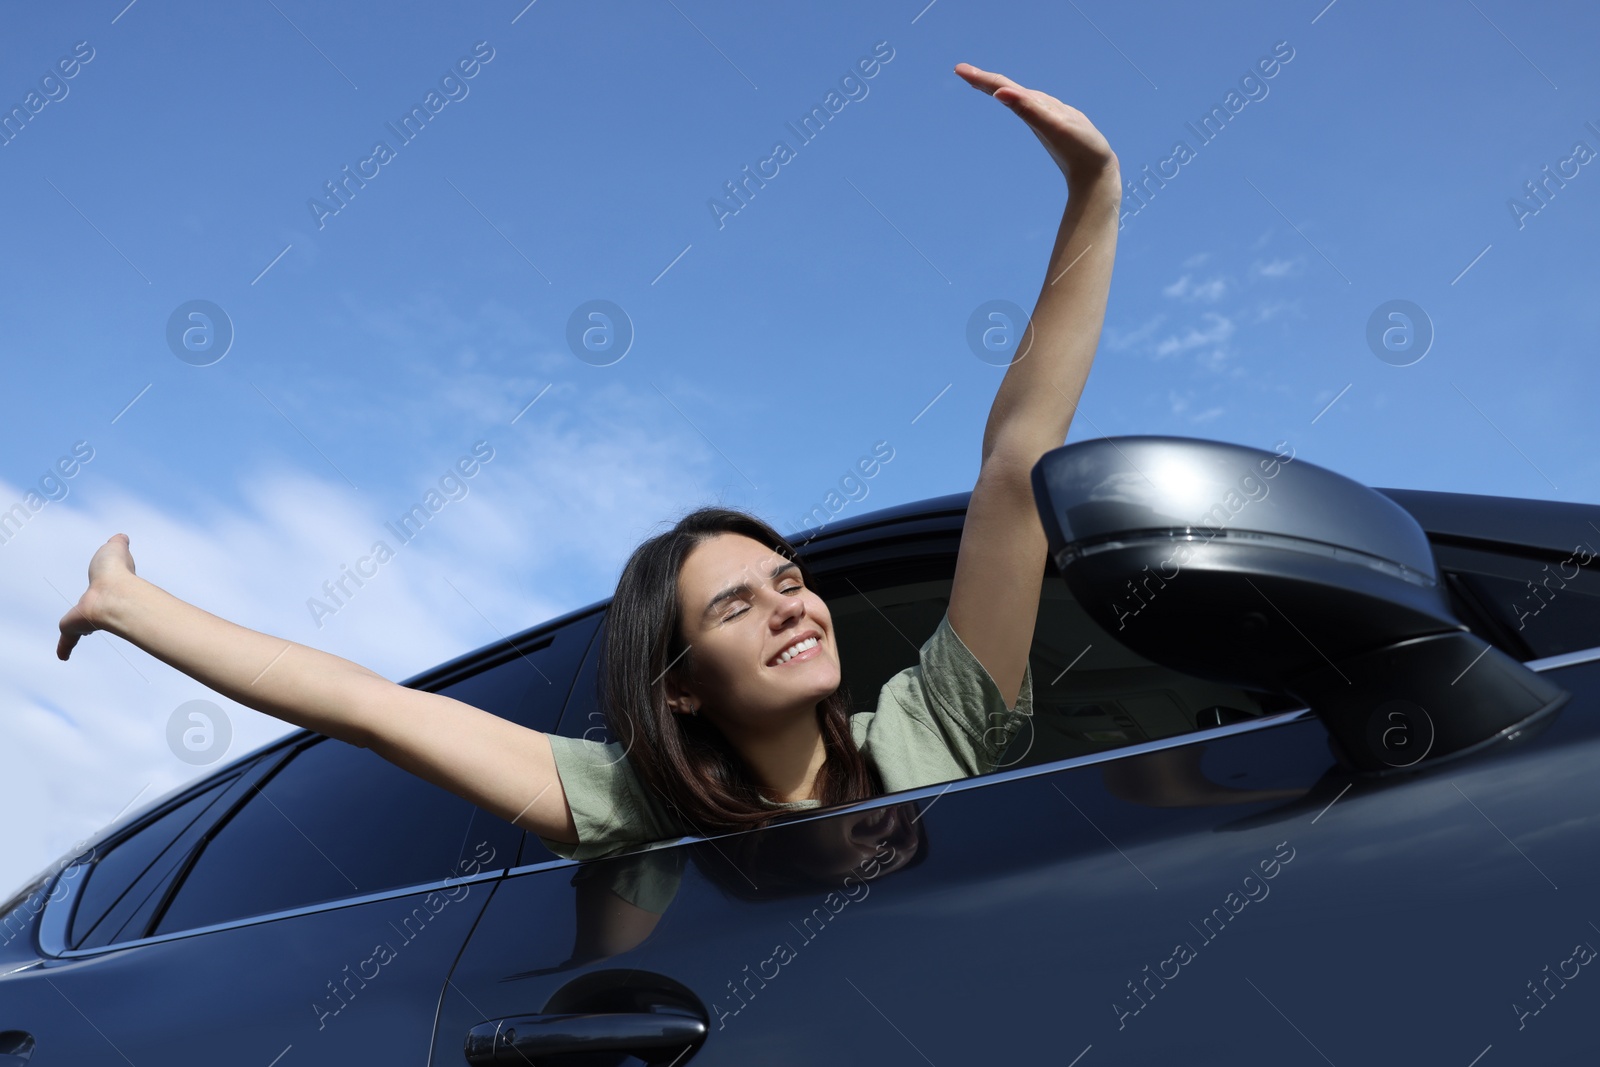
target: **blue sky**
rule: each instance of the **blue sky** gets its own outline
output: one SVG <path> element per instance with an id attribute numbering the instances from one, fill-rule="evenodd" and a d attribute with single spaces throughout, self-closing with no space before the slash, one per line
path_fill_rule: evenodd
<path id="1" fill-rule="evenodd" d="M 207 770 L 176 759 L 165 740 L 174 708 L 207 696 L 226 705 L 235 756 L 289 728 L 220 698 L 123 641 L 92 637 L 63 665 L 53 658 L 57 619 L 83 590 L 87 559 L 112 532 L 128 532 L 140 574 L 217 615 L 348 657 L 395 679 L 609 594 L 629 549 L 686 509 L 715 501 L 750 509 L 788 531 L 881 441 L 894 453 L 841 516 L 972 487 L 985 417 L 1004 370 L 968 348 L 968 317 L 995 299 L 1033 308 L 1066 196 L 1061 175 L 1019 118 L 951 73 L 964 60 L 1079 106 L 1109 139 L 1140 196 L 1128 195 L 1101 347 L 1069 439 L 1157 432 L 1294 448 L 1300 457 L 1371 484 L 1596 502 L 1600 478 L 1590 411 L 1597 389 L 1600 96 L 1594 11 L 1563 3 L 1533 13 L 1499 0 L 1420 5 L 1223 3 L 812 4 L 781 9 L 683 0 L 580 6 L 551 0 L 342 8 L 285 0 L 229 5 L 117 1 L 13 9 L 0 36 L 0 107 L 15 116 L 0 137 L 0 185 L 10 204 L 0 311 L 8 400 L 0 428 L 0 509 L 22 500 L 65 457 L 73 474 L 0 550 L 6 810 L 47 814 L 7 828 L 0 883 L 14 884 L 114 817 Z M 413 505 L 440 486 L 448 505 L 331 616 L 307 606 Z M 569 322 L 593 300 L 621 309 L 632 344 L 574 354 Z M 226 354 L 170 343 L 196 300 L 219 308 L 233 336 Z M 1367 336 L 1393 301 L 1409 301 L 1420 345 L 1378 352 Z M 724 186 L 769 159 L 782 139 L 790 156 L 734 214 Z M 836 113 L 807 141 L 790 128 L 833 92 Z M 366 174 L 336 202 L 324 185 Z"/>

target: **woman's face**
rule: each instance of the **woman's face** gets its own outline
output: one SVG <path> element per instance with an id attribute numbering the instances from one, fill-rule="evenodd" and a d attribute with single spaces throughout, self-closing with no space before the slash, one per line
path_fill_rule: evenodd
<path id="1" fill-rule="evenodd" d="M 742 534 L 722 533 L 700 543 L 686 556 L 678 580 L 684 642 L 689 643 L 694 674 L 680 685 L 669 685 L 669 702 L 676 711 L 687 711 L 691 704 L 715 723 L 756 731 L 791 723 L 792 715 L 809 712 L 838 688 L 842 674 L 827 607 L 816 593 L 803 585 L 798 567 L 768 546 Z M 782 662 L 781 655 L 803 638 L 814 637 L 816 645 Z"/>

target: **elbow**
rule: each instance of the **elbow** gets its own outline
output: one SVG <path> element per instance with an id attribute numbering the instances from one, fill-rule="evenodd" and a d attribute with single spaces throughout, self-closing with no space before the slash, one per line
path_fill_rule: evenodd
<path id="1" fill-rule="evenodd" d="M 1025 491 L 1031 499 L 1032 489 L 1032 470 L 1046 451 L 1046 447 L 1020 444 L 1013 441 L 999 441 L 986 450 L 980 466 L 980 480 L 997 483 L 1017 491 Z"/>

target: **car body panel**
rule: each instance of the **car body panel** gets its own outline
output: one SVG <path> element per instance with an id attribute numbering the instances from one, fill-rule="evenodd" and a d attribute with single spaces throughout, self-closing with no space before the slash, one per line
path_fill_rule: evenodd
<path id="1" fill-rule="evenodd" d="M 1581 907 L 1600 879 L 1595 843 L 1600 817 L 1600 637 L 1588 601 L 1571 595 L 1542 615 L 1574 649 L 1535 665 L 1575 695 L 1542 729 L 1449 764 L 1422 765 L 1381 779 L 1352 776 L 1337 766 L 1321 721 L 1301 710 L 915 790 L 788 819 L 758 832 L 675 841 L 582 865 L 554 858 L 532 838 L 474 878 L 400 888 L 80 953 L 62 948 L 65 909 L 20 907 L 0 948 L 0 1043 L 30 1034 L 41 1062 L 211 1064 L 223 1053 L 253 1062 L 342 1063 L 360 1059 L 460 1063 L 467 1032 L 490 1018 L 690 996 L 706 1014 L 709 1034 L 692 1063 L 955 1062 L 1021 1058 L 1145 1063 L 1176 1055 L 1193 1062 L 1471 1062 L 1490 1046 L 1520 1062 L 1574 1063 L 1587 1038 L 1578 947 L 1600 938 Z M 1445 569 L 1506 567 L 1501 585 L 1600 540 L 1600 507 L 1382 489 L 1420 522 Z M 971 494 L 959 493 L 853 517 L 793 537 L 825 588 L 845 594 L 851 577 L 948 562 Z M 564 642 L 538 726 L 580 737 L 595 724 L 593 681 L 604 600 L 416 674 L 403 684 L 464 695 L 498 667 Z M 311 735 L 297 730 L 121 818 L 86 844 L 103 844 L 227 774 L 262 775 Z M 1517 610 L 1451 591 L 1464 622 L 1522 659 L 1536 658 Z M 658 918 L 615 923 L 613 888 L 667 868 L 676 883 Z M 1586 596 L 1596 577 L 1586 560 L 1578 592 Z M 393 961 L 371 964 L 381 943 L 392 943 Z"/>

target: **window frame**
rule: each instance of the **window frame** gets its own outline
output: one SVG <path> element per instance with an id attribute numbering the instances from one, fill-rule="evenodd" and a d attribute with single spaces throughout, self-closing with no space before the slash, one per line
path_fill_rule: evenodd
<path id="1" fill-rule="evenodd" d="M 518 855 L 504 863 L 470 876 L 446 878 L 333 899 L 160 934 L 149 934 L 184 883 L 207 842 L 254 796 L 255 791 L 304 749 L 313 744 L 335 740 L 307 729 L 295 729 L 193 782 L 107 830 L 40 888 L 48 901 L 37 919 L 37 949 L 42 957 L 58 959 L 84 958 L 302 915 L 499 879 L 508 873 L 526 848 L 527 830 L 517 842 Z M 156 905 L 144 919 L 142 935 L 81 950 L 67 943 L 73 918 L 86 878 L 77 876 L 93 867 L 102 850 L 106 852 L 231 774 L 238 777 L 170 847 L 179 847 L 176 876 L 169 867 L 156 883 L 170 879 Z M 591 627 L 568 675 L 566 693 L 557 698 L 551 733 L 563 714 L 609 602 L 605 601 L 563 615 L 412 676 L 397 684 L 434 693 L 509 662 L 531 646 L 537 651 L 551 643 L 561 629 Z M 55 900 L 57 886 L 70 882 L 66 894 Z M 545 865 L 557 866 L 573 862 L 556 859 Z M 147 870 L 128 890 L 149 875 Z"/>
<path id="2" fill-rule="evenodd" d="M 310 731 L 296 730 L 181 788 L 170 796 L 155 803 L 122 826 L 109 830 L 51 879 L 46 889 L 47 903 L 37 923 L 38 952 L 46 958 L 74 958 L 112 952 L 145 939 L 136 938 L 85 948 L 74 947 L 69 940 L 79 900 L 88 879 L 79 875 L 93 870 L 102 852 L 107 855 L 127 839 L 138 834 L 185 803 L 231 775 L 233 779 L 200 817 L 175 838 L 170 847 L 177 859 L 157 876 L 152 891 L 177 870 L 174 884 L 179 883 L 200 841 L 244 802 L 253 786 L 280 765 Z M 153 864 L 129 885 L 123 895 L 132 891 L 152 875 Z M 146 905 L 142 901 L 133 915 L 124 920 L 124 926 L 135 920 Z M 64 895 L 54 900 L 59 885 L 71 882 Z M 150 928 L 147 917 L 143 929 Z"/>
<path id="3" fill-rule="evenodd" d="M 855 518 L 824 534 L 789 537 L 820 584 L 834 574 L 886 560 L 949 556 L 952 537 L 958 545 L 969 494 L 954 494 Z M 240 918 L 207 926 L 141 937 L 83 950 L 68 948 L 64 941 L 84 878 L 75 878 L 65 898 L 48 902 L 38 920 L 39 949 L 46 958 L 81 958 L 445 888 L 582 865 L 584 861 L 556 858 L 524 863 L 468 876 L 400 887 Z M 1303 706 L 1270 713 L 1248 721 L 1226 724 L 1042 763 L 1005 769 L 792 815 L 785 821 L 804 821 L 883 806 L 937 798 L 947 792 L 998 787 L 1016 781 L 1076 768 L 1303 722 L 1317 716 Z M 102 836 L 92 850 L 132 834 L 230 773 L 240 776 L 188 832 L 205 823 L 208 831 L 219 827 L 247 799 L 246 792 L 319 734 L 299 729 L 238 759 Z M 509 649 L 547 635 L 592 614 L 598 615 L 551 733 L 559 731 L 579 686 L 594 684 L 595 645 L 612 601 L 608 598 L 410 677 L 399 684 L 435 691 L 498 664 Z M 1528 668 L 1542 673 L 1600 659 L 1600 646 L 1524 662 Z M 1474 548 L 1525 556 L 1531 546 L 1483 538 L 1468 538 Z M 628 853 L 716 839 L 716 834 L 641 845 Z M 54 897 L 56 885 L 87 864 L 68 864 L 45 884 L 42 893 Z M 1461 535 L 1427 531 L 1431 546 L 1450 543 Z M 1047 562 L 1042 580 L 1060 579 L 1052 562 Z M 190 864 L 198 851 L 191 846 L 183 861 Z M 183 880 L 177 878 L 169 891 L 174 893 Z"/>
<path id="4" fill-rule="evenodd" d="M 842 523 L 832 533 L 788 536 L 820 587 L 829 583 L 830 576 L 888 561 L 903 561 L 950 555 L 952 540 L 958 546 L 970 494 L 962 492 L 885 510 Z M 941 796 L 946 792 L 998 786 L 1018 780 L 1266 729 L 1273 729 L 1317 718 L 1309 707 L 1292 707 L 1240 722 L 1225 724 L 1036 764 L 999 768 L 982 775 L 905 790 L 848 804 L 811 810 L 786 817 L 785 821 L 799 821 Z M 1600 659 L 1600 646 L 1526 662 L 1525 666 L 1539 673 Z M 1468 538 L 1472 547 L 1506 553 L 1547 555 L 1553 550 L 1486 538 Z M 724 834 L 690 835 L 670 841 L 654 842 L 615 852 L 604 858 L 716 839 Z M 1414 515 L 1433 548 L 1460 540 L 1460 533 L 1435 532 L 1425 515 Z M 570 859 L 520 864 L 506 872 L 509 877 L 580 863 Z M 595 657 L 593 647 L 573 687 L 595 684 L 588 668 Z M 1047 560 L 1042 580 L 1061 579 L 1053 560 Z M 1450 495 L 1451 505 L 1475 504 L 1470 496 Z M 1472 509 L 1463 505 L 1451 513 L 1458 521 Z M 610 599 L 600 605 L 608 613 Z M 557 731 L 567 723 L 565 713 Z"/>

